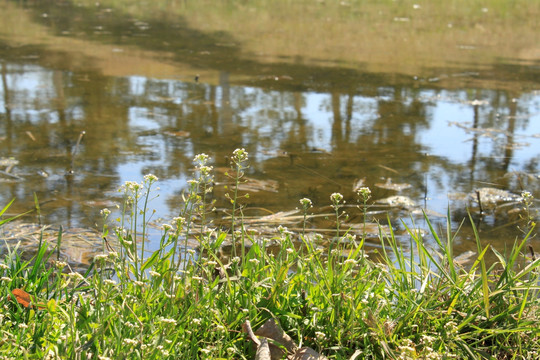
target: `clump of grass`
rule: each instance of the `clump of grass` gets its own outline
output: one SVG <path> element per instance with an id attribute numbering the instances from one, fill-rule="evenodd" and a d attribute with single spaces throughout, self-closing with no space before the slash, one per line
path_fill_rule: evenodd
<path id="1" fill-rule="evenodd" d="M 199 155 L 194 159 L 199 173 L 185 194 L 182 210 L 171 224 L 164 224 L 158 247 L 150 253 L 145 245 L 147 224 L 151 215 L 152 186 L 159 180 L 148 175 L 142 183 L 128 183 L 123 188 L 124 196 L 123 213 L 116 227 L 104 226 L 104 252 L 96 257 L 92 267 L 84 274 L 71 272 L 67 264 L 49 259 L 56 244 L 42 243 L 36 256 L 30 261 L 23 261 L 16 249 L 12 249 L 0 265 L 0 278 L 3 288 L 0 300 L 0 356 L 5 358 L 144 359 L 179 359 L 254 358 L 254 351 L 242 330 L 242 324 L 249 320 L 255 329 L 270 318 L 276 319 L 297 344 L 311 347 L 331 358 L 348 360 L 354 353 L 357 358 L 386 359 L 411 358 L 434 359 L 466 358 L 521 359 L 539 358 L 540 340 L 539 260 L 525 261 L 521 253 L 535 226 L 504 255 L 483 245 L 477 233 L 478 254 L 476 262 L 468 269 L 454 263 L 452 248 L 456 234 L 451 231 L 449 219 L 447 233 L 442 237 L 429 225 L 436 248 L 430 248 L 419 232 L 409 228 L 410 246 L 408 252 L 403 251 L 392 231 L 379 233 L 383 248 L 376 260 L 366 255 L 361 238 L 339 232 L 343 197 L 336 193 L 330 199 L 336 214 L 336 235 L 330 247 L 320 247 L 316 238 L 306 234 L 307 211 L 312 205 L 309 199 L 301 199 L 304 216 L 303 234 L 294 234 L 281 227 L 272 238 L 255 240 L 244 228 L 236 189 L 247 165 L 247 154 L 244 150 L 233 163 L 236 180 L 231 202 L 231 234 L 213 228 L 205 215 L 212 205 L 209 197 L 212 178 L 207 156 Z M 241 238 L 241 252 L 226 263 L 219 250 L 229 237 L 234 242 Z M 15 300 L 13 289 L 23 290 L 34 298 L 28 307 Z M 494 251 L 499 261 L 489 265 L 483 260 L 487 251 Z M 199 251 L 187 247 L 187 237 L 197 238 Z M 369 196 L 368 188 L 358 195 L 365 210 Z M 266 251 L 270 242 L 279 244 L 277 252 Z M 103 211 L 106 220 L 110 211 Z"/>

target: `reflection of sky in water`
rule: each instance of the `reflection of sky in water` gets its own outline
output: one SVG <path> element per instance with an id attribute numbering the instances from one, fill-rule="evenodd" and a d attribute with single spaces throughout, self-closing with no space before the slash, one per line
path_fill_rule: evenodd
<path id="1" fill-rule="evenodd" d="M 305 94 L 306 100 L 306 104 L 303 109 L 305 112 L 305 117 L 312 125 L 312 134 L 311 139 L 308 143 L 309 147 L 320 148 L 330 152 L 331 148 L 331 135 L 332 113 L 323 104 L 331 100 L 329 94 L 309 93 Z"/>
<path id="2" fill-rule="evenodd" d="M 17 106 L 12 109 L 12 116 L 20 116 L 32 122 L 37 122 L 45 120 L 51 123 L 55 123 L 59 120 L 56 113 L 50 112 L 49 105 L 50 99 L 54 97 L 53 77 L 54 72 L 35 65 L 18 65 L 6 64 L 6 71 L 10 73 L 6 78 L 6 84 L 8 89 L 17 91 L 10 92 L 10 97 L 17 96 L 10 99 L 12 103 L 17 103 Z M 0 111 L 4 111 L 5 107 L 4 96 L 0 98 Z M 5 92 L 2 85 L 2 93 Z"/>
<path id="3" fill-rule="evenodd" d="M 128 78 L 129 82 L 129 91 L 131 95 L 139 96 L 143 96 L 145 94 L 146 90 L 146 78 L 138 76 L 132 76 Z"/>
<path id="4" fill-rule="evenodd" d="M 473 127 L 474 113 L 473 106 L 460 103 L 444 101 L 439 101 L 434 105 L 433 116 L 429 119 L 430 127 L 418 135 L 421 143 L 428 147 L 431 155 L 443 157 L 458 165 L 471 159 L 474 136 L 478 141 L 478 157 L 491 157 L 495 148 L 501 148 L 506 145 L 507 137 L 503 134 L 496 134 L 493 139 L 467 130 L 452 123 L 458 123 L 464 127 Z M 528 106 L 527 110 L 532 116 L 518 112 L 513 142 L 517 146 L 513 151 L 513 158 L 512 165 L 519 168 L 509 170 L 522 170 L 525 161 L 538 156 L 540 140 L 536 135 L 540 134 L 540 119 L 538 107 Z M 479 108 L 480 116 L 478 127 L 483 130 L 487 127 L 483 123 L 483 118 L 493 109 L 488 105 L 484 105 Z M 507 126 L 508 114 L 501 111 L 501 118 L 504 120 L 502 130 Z M 500 151 L 495 152 L 501 155 L 505 154 Z"/>
<path id="5" fill-rule="evenodd" d="M 453 162 L 462 162 L 470 157 L 470 147 L 473 145 L 465 145 L 469 137 L 462 128 L 449 124 L 449 122 L 460 122 L 471 121 L 473 114 L 472 109 L 465 109 L 461 104 L 450 103 L 440 101 L 434 107 L 433 114 L 429 128 L 425 129 L 418 135 L 419 141 L 427 148 L 430 155 L 435 156 L 441 156 L 446 158 Z"/>
<path id="6" fill-rule="evenodd" d="M 128 118 L 131 126 L 133 130 L 138 130 L 136 131 L 145 130 L 154 130 L 159 129 L 159 124 L 154 121 L 149 115 L 149 109 L 144 107 L 130 107 L 129 109 Z"/>
<path id="7" fill-rule="evenodd" d="M 286 102 L 275 102 L 275 97 L 294 96 L 290 93 L 266 92 L 260 89 L 244 88 L 246 92 L 252 99 L 251 106 L 241 113 L 246 125 L 257 129 L 258 133 L 262 135 L 273 135 L 269 142 L 265 142 L 265 148 L 259 150 L 271 151 L 279 148 L 287 134 L 297 128 L 297 110 Z M 329 94 L 308 92 L 299 94 L 303 103 L 300 109 L 301 120 L 308 130 L 306 147 L 325 150 L 329 152 L 333 150 L 332 137 L 333 111 L 329 105 L 332 100 Z M 354 111 L 352 115 L 350 132 L 347 137 L 354 142 L 362 134 L 368 121 L 375 117 L 376 99 L 359 96 L 353 96 Z M 347 96 L 340 96 L 340 113 L 345 114 Z M 283 121 L 277 130 L 273 119 L 279 119 Z M 344 126 L 342 132 L 346 131 Z"/>

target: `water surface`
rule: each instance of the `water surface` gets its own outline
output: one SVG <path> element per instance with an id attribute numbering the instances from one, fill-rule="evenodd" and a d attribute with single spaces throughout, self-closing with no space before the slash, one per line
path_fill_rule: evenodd
<path id="1" fill-rule="evenodd" d="M 540 7 L 528 4 L 528 16 L 515 9 L 483 8 L 471 3 L 462 24 L 450 23 L 461 15 L 452 13 L 446 23 L 425 15 L 442 11 L 426 3 L 401 5 L 351 4 L 348 9 L 327 4 L 332 29 L 313 44 L 311 23 L 322 25 L 321 3 L 304 8 L 311 22 L 297 19 L 297 5 L 256 3 L 248 10 L 237 1 L 204 10 L 194 3 L 184 2 L 127 7 L 120 2 L 91 3 L 62 1 L 24 2 L 0 1 L 0 17 L 7 26 L 0 30 L 0 157 L 4 160 L 0 182 L 2 205 L 15 198 L 12 214 L 32 208 L 35 194 L 41 202 L 42 222 L 70 227 L 101 227 L 99 211 L 119 201 L 118 187 L 126 180 L 140 181 L 147 172 L 159 176 L 160 196 L 152 202 L 157 218 L 170 219 L 178 213 L 187 180 L 194 176 L 192 158 L 202 152 L 210 155 L 218 184 L 225 182 L 224 172 L 233 149 L 244 148 L 250 153 L 250 167 L 245 176 L 260 182 L 246 203 L 246 214 L 259 215 L 298 208 L 298 200 L 306 196 L 314 202 L 314 213 L 327 213 L 330 193 L 341 192 L 349 205 L 358 204 L 354 188 L 360 184 L 372 188 L 371 211 L 389 212 L 398 232 L 403 229 L 400 218 L 411 224 L 411 210 L 417 226 L 425 227 L 419 210 L 427 211 L 437 224 L 451 207 L 455 229 L 466 215 L 467 206 L 479 211 L 473 195 L 477 189 L 488 187 L 506 190 L 518 196 L 524 189 L 539 197 L 540 85 L 539 28 L 532 19 Z M 484 240 L 501 248 L 522 234 L 513 223 L 520 216 L 513 205 L 475 215 Z M 415 206 L 389 207 L 376 202 L 394 195 L 406 196 L 415 202 Z M 476 248 L 466 225 L 457 241 L 457 253 Z M 219 210 L 228 207 L 223 186 L 217 186 L 213 194 Z M 267 20 L 275 6 L 282 6 L 282 29 L 276 29 L 277 20 Z M 500 38 L 481 36 L 485 30 L 508 29 Z M 358 209 L 351 206 L 349 224 L 362 222 Z M 312 221 L 309 226 L 319 229 L 332 227 L 332 221 Z M 383 187 L 389 183 L 411 185 L 400 192 Z M 378 40 L 365 37 L 370 24 L 377 29 Z M 267 43 L 264 52 L 257 40 Z M 259 14 L 251 21 L 249 13 Z M 302 47 L 299 35 L 308 45 Z"/>

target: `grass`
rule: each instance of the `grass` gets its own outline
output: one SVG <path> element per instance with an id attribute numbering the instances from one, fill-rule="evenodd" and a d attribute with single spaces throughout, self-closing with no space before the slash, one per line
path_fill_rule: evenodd
<path id="1" fill-rule="evenodd" d="M 212 210 L 210 191 L 213 179 L 208 157 L 203 154 L 194 158 L 198 173 L 183 198 L 182 210 L 171 224 L 164 224 L 158 247 L 151 251 L 144 249 L 146 227 L 151 218 L 152 187 L 158 179 L 149 174 L 142 183 L 128 182 L 123 186 L 124 200 L 121 217 L 109 222 L 110 212 L 104 209 L 104 251 L 84 274 L 73 272 L 57 257 L 56 244 L 41 242 L 36 256 L 24 261 L 19 248 L 11 249 L 0 265 L 2 288 L 0 322 L 0 358 L 40 359 L 253 359 L 256 351 L 241 328 L 248 321 L 255 330 L 270 318 L 276 320 L 299 347 L 308 346 L 330 358 L 397 359 L 531 359 L 539 357 L 540 347 L 538 321 L 540 317 L 539 278 L 540 259 L 524 259 L 523 251 L 534 230 L 534 222 L 505 255 L 482 243 L 477 233 L 478 256 L 471 268 L 463 268 L 453 262 L 452 248 L 455 235 L 449 227 L 443 237 L 429 225 L 436 248 L 429 248 L 419 232 L 409 228 L 410 248 L 404 252 L 391 230 L 379 232 L 382 248 L 376 259 L 366 255 L 361 238 L 339 232 L 329 248 L 319 246 L 318 237 L 309 235 L 305 224 L 303 234 L 295 234 L 280 226 L 272 239 L 254 239 L 243 227 L 242 211 L 245 200 L 236 190 L 247 167 L 247 151 L 235 151 L 231 170 L 235 186 L 229 190 L 232 208 L 233 234 L 213 228 L 205 214 Z M 337 192 L 330 198 L 338 223 L 342 215 L 342 197 Z M 220 253 L 221 245 L 231 240 L 235 252 L 228 263 Z M 370 189 L 364 188 L 359 193 L 361 207 L 367 206 Z M 487 251 L 494 251 L 499 260 L 488 265 L 483 259 Z M 197 238 L 199 251 L 188 248 L 187 238 Z M 30 304 L 15 296 L 21 289 L 30 295 Z M 303 198 L 300 203 L 306 215 L 312 202 Z M 278 251 L 266 251 L 270 242 L 279 244 Z"/>

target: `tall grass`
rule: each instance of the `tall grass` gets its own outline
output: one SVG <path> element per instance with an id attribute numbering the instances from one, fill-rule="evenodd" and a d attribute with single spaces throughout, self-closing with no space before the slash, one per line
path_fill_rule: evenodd
<path id="1" fill-rule="evenodd" d="M 454 263 L 452 248 L 455 235 L 449 226 L 444 236 L 439 235 L 426 218 L 433 241 L 426 242 L 419 231 L 409 228 L 410 247 L 404 251 L 391 230 L 379 233 L 383 248 L 375 260 L 367 255 L 363 247 L 363 238 L 337 232 L 331 247 L 324 247 L 304 230 L 310 199 L 300 200 L 305 213 L 303 234 L 292 233 L 281 227 L 271 239 L 256 239 L 244 230 L 237 188 L 248 158 L 246 152 L 241 167 L 233 160 L 233 171 L 236 175 L 235 187 L 231 193 L 231 233 L 213 229 L 205 214 L 211 209 L 211 177 L 208 157 L 200 155 L 194 160 L 199 173 L 186 194 L 179 217 L 164 225 L 158 248 L 151 253 L 144 246 L 146 225 L 151 215 L 149 207 L 155 177 L 148 175 L 142 183 L 129 183 L 123 188 L 125 201 L 120 221 L 106 222 L 104 252 L 96 257 L 92 266 L 85 274 L 71 272 L 67 264 L 51 258 L 57 244 L 41 243 L 37 253 L 29 262 L 22 259 L 19 249 L 11 249 L 0 265 L 2 288 L 0 322 L 0 356 L 4 358 L 137 359 L 252 359 L 255 353 L 242 330 L 242 324 L 249 320 L 255 329 L 268 319 L 276 319 L 299 346 L 309 346 L 330 358 L 347 359 L 351 357 L 371 359 L 485 359 L 530 359 L 539 357 L 539 259 L 525 259 L 522 252 L 535 226 L 505 254 L 482 244 L 477 232 L 478 258 L 469 269 Z M 220 253 L 221 245 L 241 239 L 241 251 L 228 261 Z M 22 289 L 34 298 L 28 307 L 15 300 L 13 289 Z M 336 192 L 330 200 L 335 209 L 338 225 L 342 218 L 342 198 Z M 499 261 L 488 265 L 483 259 L 487 251 L 494 251 Z M 198 251 L 187 247 L 187 237 L 198 240 Z M 366 205 L 369 193 L 365 188 L 359 195 L 361 204 Z M 280 244 L 277 251 L 266 251 L 270 242 Z M 111 212 L 103 211 L 106 221 Z"/>

